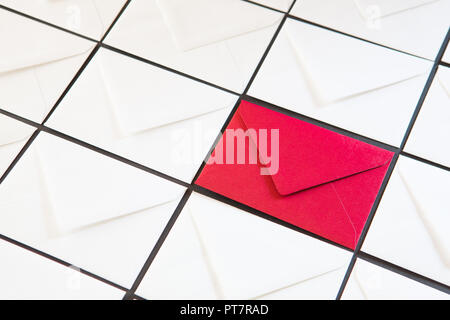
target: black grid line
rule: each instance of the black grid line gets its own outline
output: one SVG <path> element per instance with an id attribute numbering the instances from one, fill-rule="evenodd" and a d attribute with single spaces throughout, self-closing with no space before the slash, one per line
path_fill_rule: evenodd
<path id="1" fill-rule="evenodd" d="M 122 300 L 131 300 L 138 287 L 144 278 L 156 256 L 161 248 L 179 216 L 189 198 L 192 193 L 192 190 L 188 189 L 183 196 L 170 219 L 151 252 L 144 265 L 141 269 L 138 275 L 129 291 L 125 295 Z"/>
<path id="2" fill-rule="evenodd" d="M 20 116 L 16 115 L 4 110 L 0 109 L 0 114 L 2 114 L 40 129 L 40 131 L 45 132 L 103 155 L 149 173 L 187 188 L 205 196 L 238 208 L 242 210 L 275 223 L 298 232 L 335 246 L 345 250 L 351 250 L 339 244 L 301 228 L 293 225 L 253 208 L 233 200 L 217 193 L 194 184 L 194 183 L 203 169 L 208 158 L 215 148 L 216 143 L 219 141 L 223 133 L 234 115 L 234 112 L 231 112 L 216 139 L 215 143 L 210 149 L 201 166 L 197 172 L 191 184 L 187 183 L 163 173 L 140 164 L 116 154 L 110 152 L 68 135 L 53 129 L 26 119 Z M 277 110 L 278 107 L 271 105 L 267 102 L 263 102 L 259 100 L 258 104 Z M 375 141 L 370 141 L 374 144 L 392 150 L 394 147 L 382 144 Z M 353 134 L 352 137 L 362 141 L 368 142 L 366 138 Z M 234 111 L 239 107 L 242 98 L 239 98 L 235 104 Z M 299 118 L 297 114 L 292 114 L 291 117 Z M 313 119 L 309 119 L 309 123 L 315 123 Z M 246 99 L 249 97 L 243 95 Z M 288 110 L 285 112 L 289 114 Z"/>
<path id="3" fill-rule="evenodd" d="M 351 260 L 340 289 L 336 298 L 340 300 L 342 296 L 356 262 L 358 255 L 361 250 L 363 244 L 375 215 L 377 209 L 380 203 L 395 166 L 399 158 L 400 152 L 402 152 L 413 129 L 413 127 L 418 117 L 427 95 L 429 91 L 437 71 L 440 61 L 441 61 L 450 38 L 450 29 L 444 39 L 436 58 L 416 107 L 405 134 L 399 149 L 395 154 L 389 168 L 371 211 L 366 222 Z"/>
<path id="4" fill-rule="evenodd" d="M 102 42 L 101 47 L 139 61 L 170 72 L 189 79 L 206 85 L 225 92 L 236 95 L 240 95 L 238 93 L 210 82 L 199 78 L 178 70 L 169 67 L 145 58 L 115 47 Z"/>
<path id="5" fill-rule="evenodd" d="M 431 61 L 433 61 L 429 59 L 421 56 L 419 56 L 409 52 L 398 49 L 373 41 L 363 38 L 359 37 L 355 35 L 344 32 L 340 30 L 335 29 L 318 23 L 289 14 L 289 18 L 314 26 L 339 34 L 352 38 L 368 43 L 378 46 L 401 53 L 418 58 L 425 60 Z"/>
<path id="6" fill-rule="evenodd" d="M 448 294 L 450 294 L 450 286 L 448 286 L 435 280 L 429 278 L 422 275 L 409 270 L 397 265 L 374 256 L 364 252 L 360 251 L 358 254 L 358 258 L 366 261 L 383 268 L 403 276 L 410 279 L 421 283 L 425 285 Z"/>
<path id="7" fill-rule="evenodd" d="M 433 166 L 439 168 L 443 170 L 450 171 L 450 167 L 437 163 L 432 161 L 415 155 L 403 151 L 399 153 L 401 154 L 400 155 L 413 159 L 417 161 L 422 162 L 431 166 Z"/>
<path id="8" fill-rule="evenodd" d="M 276 8 L 254 1 L 248 0 L 241 0 L 243 1 L 260 7 L 271 10 L 276 11 L 280 13 L 285 14 L 285 11 L 280 10 Z M 289 8 L 289 12 L 290 10 L 292 8 Z"/>
<path id="9" fill-rule="evenodd" d="M 315 125 L 340 134 L 375 146 L 381 148 L 394 152 L 398 149 L 397 147 L 357 133 L 336 125 L 325 122 L 306 115 L 300 113 L 296 111 L 290 110 L 280 106 L 264 100 L 247 95 L 244 95 L 243 100 L 254 103 L 261 106 L 269 109 L 289 116 Z"/>
<path id="10" fill-rule="evenodd" d="M 45 124 L 51 116 L 67 94 L 73 86 L 92 59 L 98 51 L 102 43 L 114 26 L 124 12 L 132 0 L 128 0 L 123 6 L 113 21 L 100 40 L 96 45 L 80 68 L 66 88 L 63 92 L 60 97 L 45 118 L 41 124 Z"/>
<path id="11" fill-rule="evenodd" d="M 34 248 L 28 245 L 1 234 L 0 235 L 0 240 L 5 241 L 11 244 L 19 247 L 35 254 L 64 266 L 65 267 L 77 267 L 74 270 L 78 271 L 83 274 L 90 277 L 102 282 L 115 288 L 125 292 L 128 290 L 120 285 L 106 279 L 74 265 L 61 259 L 44 252 L 40 250 Z"/>
<path id="12" fill-rule="evenodd" d="M 288 17 L 297 20 L 336 32 L 367 42 L 410 55 L 410 53 L 405 52 L 378 44 L 373 42 L 340 32 L 302 19 L 288 14 L 296 2 L 294 1 L 288 11 L 283 18 L 273 38 L 258 65 L 243 94 L 240 95 L 230 90 L 191 76 L 151 61 L 102 43 L 107 35 L 131 1 L 132 0 L 128 0 L 116 18 L 100 41 L 95 40 L 77 33 L 57 26 L 47 22 L 22 13 L 17 11 L 0 5 L 1 8 L 47 25 L 97 43 L 91 54 L 82 66 L 66 89 L 63 94 L 47 116 L 41 125 L 35 123 L 2 110 L 0 110 L 0 113 L 38 128 L 27 142 L 10 166 L 0 179 L 0 183 L 5 179 L 8 174 L 37 136 L 41 130 L 78 144 L 107 156 L 134 166 L 144 170 L 152 174 L 158 175 L 173 182 L 177 183 L 189 188 L 179 205 L 180 206 L 183 201 L 187 201 L 192 190 L 216 199 L 223 197 L 219 195 L 214 197 L 208 190 L 201 190 L 198 186 L 194 186 L 192 181 L 190 185 L 180 181 L 174 181 L 172 177 L 165 175 L 154 170 L 133 162 L 129 160 L 113 154 L 72 137 L 66 135 L 57 131 L 44 126 L 45 123 L 84 70 L 99 48 L 103 47 L 119 53 L 166 70 L 167 71 L 174 72 L 180 75 L 216 88 L 239 96 L 238 102 L 230 115 L 221 131 L 222 134 L 227 124 L 236 111 L 237 107 L 242 100 L 258 100 L 247 95 L 248 90 L 255 78 L 268 53 L 283 25 Z M 448 64 L 441 61 L 443 52 L 441 47 L 438 58 L 435 62 L 434 66 L 423 92 L 417 107 L 400 148 L 393 147 L 369 138 L 360 136 L 356 134 L 334 126 L 327 124 L 311 118 L 306 120 L 327 127 L 332 127 L 331 130 L 336 131 L 344 130 L 344 134 L 357 138 L 357 139 L 377 145 L 389 150 L 397 150 L 396 155 L 396 159 L 401 154 L 422 162 L 435 166 L 448 171 L 448 167 L 443 166 L 425 159 L 403 152 L 404 147 L 414 124 L 432 81 L 438 64 L 448 66 Z M 140 297 L 135 296 L 134 292 L 142 279 L 145 275 L 144 267 L 141 271 L 142 275 L 141 279 L 136 279 L 137 284 L 134 291 L 121 288 L 121 290 L 127 291 L 126 298 L 131 299 Z M 266 103 L 271 108 L 283 113 L 288 113 L 291 111 Z M 283 13 L 282 11 L 259 4 L 252 1 L 244 0 L 243 1 Z M 404 271 L 412 280 L 417 278 L 413 271 L 406 270 Z M 147 269 L 159 249 L 156 245 L 152 252 L 157 249 L 152 259 L 152 253 L 148 259 L 149 263 Z M 389 262 L 380 262 L 381 259 L 376 258 L 378 264 L 384 265 L 388 270 Z M 369 259 L 366 254 L 359 252 L 353 256 L 359 256 Z M 393 160 L 392 167 L 388 172 L 390 177 L 395 164 Z M 444 51 L 448 40 L 448 33 L 443 46 Z M 302 118 L 304 121 L 306 117 L 301 115 L 297 114 L 297 118 Z M 236 203 L 228 203 L 234 206 L 243 205 Z M 342 292 L 345 287 L 346 279 L 344 278 Z M 218 201 L 227 202 L 231 199 L 223 199 Z M 196 177 L 201 172 L 203 165 L 198 171 Z M 220 133 L 216 140 L 216 144 L 221 135 Z M 173 216 L 176 221 L 176 210 Z M 171 226 L 166 226 L 170 232 Z M 379 199 L 377 198 L 378 203 L 381 199 L 382 193 Z M 166 234 L 162 240 L 161 245 L 165 238 Z M 214 148 L 212 146 L 210 153 Z M 163 237 L 164 231 L 161 236 Z"/>
<path id="13" fill-rule="evenodd" d="M 234 115 L 242 99 L 243 95 L 247 93 L 262 65 L 283 26 L 287 18 L 287 13 L 285 13 L 280 23 L 262 57 L 254 71 L 243 93 L 237 101 L 232 111 L 225 122 L 213 145 L 204 160 L 191 183 L 190 187 L 180 202 L 162 235 L 157 244 L 150 254 L 149 258 L 144 266 L 130 291 L 130 292 L 134 294 L 143 278 L 144 278 L 152 263 L 163 244 L 165 239 L 175 223 L 184 206 L 192 193 L 192 189 L 197 178 L 203 169 L 208 157 L 213 151 L 220 138 Z M 129 293 L 124 295 L 124 300 L 130 299 Z M 294 0 L 289 10 L 294 6 L 296 0 Z"/>
<path id="14" fill-rule="evenodd" d="M 23 122 L 36 127 L 36 130 L 27 141 L 10 165 L 0 178 L 0 184 L 3 182 L 35 140 L 42 129 L 44 124 L 50 117 L 78 79 L 100 47 L 101 44 L 125 10 L 129 4 L 131 0 L 127 0 L 113 21 L 104 34 L 99 42 L 87 37 L 55 25 L 40 19 L 31 16 L 13 9 L 0 5 L 0 9 L 6 10 L 10 12 L 21 16 L 57 29 L 80 37 L 86 40 L 98 42 L 62 93 L 50 111 L 39 126 L 38 124 L 23 118 Z M 12 244 L 16 245 L 67 267 L 72 266 L 71 264 L 26 245 L 0 234 L 0 239 L 7 241 Z M 79 272 L 123 291 L 127 291 L 127 289 L 123 287 L 81 268 L 77 267 Z"/>
<path id="15" fill-rule="evenodd" d="M 141 61 L 165 70 L 170 71 L 188 78 L 227 92 L 238 95 L 240 94 L 231 90 L 191 75 L 169 67 L 156 62 L 115 47 L 103 42 L 106 38 L 107 34 L 105 34 L 100 42 L 91 38 L 86 38 L 89 40 L 94 42 L 102 47 Z M 274 8 L 249 0 L 240 0 L 263 8 L 288 15 L 287 16 L 288 18 L 312 25 L 317 27 L 323 29 L 352 38 L 391 50 L 395 51 L 429 61 L 431 60 L 420 56 L 375 42 L 346 33 L 339 30 L 304 19 L 290 14 L 290 12 L 295 4 L 295 1 L 291 6 L 287 12 L 284 12 Z M 37 18 L 7 7 L 0 5 L 0 9 L 4 9 L 49 26 L 82 38 L 86 39 L 84 35 L 53 24 L 41 19 Z M 128 0 L 125 6 L 127 6 L 133 0 Z M 440 62 L 443 64 L 448 64 L 444 62 Z"/>
<path id="16" fill-rule="evenodd" d="M 91 41 L 97 43 L 98 41 L 94 39 L 79 33 L 54 24 L 50 22 L 44 20 L 22 12 L 6 6 L 0 4 L 0 9 L 2 9 L 9 12 L 40 23 L 67 33 L 77 36 L 86 40 Z"/>

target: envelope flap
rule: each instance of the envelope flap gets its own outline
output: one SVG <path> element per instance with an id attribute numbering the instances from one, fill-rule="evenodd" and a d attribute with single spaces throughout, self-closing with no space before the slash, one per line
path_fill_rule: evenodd
<path id="1" fill-rule="evenodd" d="M 238 0 L 193 0 L 189 1 L 181 0 L 159 0 L 157 3 L 175 42 L 180 49 L 185 51 L 207 45 L 237 36 L 269 26 L 281 19 L 280 14 L 274 11 L 269 10 Z"/>
<path id="2" fill-rule="evenodd" d="M 191 80 L 186 78 L 123 56 L 112 51 L 100 49 L 95 58 L 99 63 L 100 70 L 108 96 L 111 101 L 112 109 L 119 126 L 124 133 L 130 135 L 139 133 L 143 131 L 189 119 L 222 109 L 234 104 L 235 96 L 225 92 Z"/>
<path id="3" fill-rule="evenodd" d="M 0 40 L 8 46 L 2 46 L 0 53 L 0 73 L 13 71 L 47 63 L 59 60 L 84 53 L 94 47 L 94 43 L 59 30 L 9 12 L 2 10 L 0 13 Z"/>
<path id="4" fill-rule="evenodd" d="M 6 116 L 0 115 L 0 147 L 14 143 L 20 141 L 22 141 L 31 136 L 35 128 L 27 125 L 21 122 L 15 120 Z"/>
<path id="5" fill-rule="evenodd" d="M 448 235 L 448 231 L 450 224 L 450 208 L 448 202 L 448 190 L 450 190 L 450 174 L 440 169 L 423 164 L 411 159 L 402 158 L 398 165 L 399 174 L 407 190 L 410 195 L 422 222 L 429 234 L 437 251 L 446 265 L 450 267 L 450 238 Z"/>
<path id="6" fill-rule="evenodd" d="M 240 299 L 255 298 L 277 290 L 315 278 L 346 265 L 350 256 L 347 252 L 331 245 L 268 221 L 211 199 L 195 196 L 188 201 L 188 208 L 200 239 L 205 250 L 204 258 L 211 267 L 219 287 L 225 298 Z"/>
<path id="7" fill-rule="evenodd" d="M 384 17 L 411 9 L 430 3 L 440 1 L 438 0 L 376 0 L 378 1 L 370 0 L 354 0 L 357 6 L 360 11 L 361 15 L 367 19 L 374 19 Z"/>
<path id="8" fill-rule="evenodd" d="M 285 28 L 285 34 L 288 42 L 291 46 L 297 60 L 299 69 L 308 82 L 311 90 L 319 104 L 329 103 L 390 86 L 428 72 L 431 62 L 405 54 L 347 36 L 295 21 L 287 21 Z"/>
<path id="9" fill-rule="evenodd" d="M 287 195 L 333 181 L 382 166 L 389 162 L 391 157 L 391 152 L 334 132 L 245 101 L 243 101 L 238 112 L 246 128 L 258 130 L 267 129 L 269 141 L 271 137 L 269 133 L 273 130 L 279 130 L 279 169 L 277 173 L 271 176 L 277 190 L 282 195 Z M 277 149 L 269 142 L 268 147 L 268 154 Z M 262 159 L 262 163 L 267 163 L 269 159 Z M 269 156 L 275 158 L 275 154 Z M 260 159 L 263 157 L 260 152 Z"/>
<path id="10" fill-rule="evenodd" d="M 58 230 L 62 234 L 156 207 L 176 199 L 185 191 L 183 187 L 96 153 L 92 151 L 48 134 L 41 133 L 36 142 L 36 152 L 45 192 L 52 209 Z"/>
<path id="11" fill-rule="evenodd" d="M 444 67 L 440 67 L 438 70 L 436 78 L 441 86 L 447 94 L 450 99 L 450 68 Z"/>

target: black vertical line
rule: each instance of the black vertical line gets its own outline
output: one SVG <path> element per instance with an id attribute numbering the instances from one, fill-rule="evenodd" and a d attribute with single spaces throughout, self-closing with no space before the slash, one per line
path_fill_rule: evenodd
<path id="1" fill-rule="evenodd" d="M 68 93 L 81 75 L 93 58 L 100 48 L 104 39 L 105 39 L 128 6 L 131 0 L 128 0 L 122 7 L 109 27 L 104 34 L 100 41 L 96 43 L 94 48 L 89 55 L 72 79 L 58 99 L 50 111 L 42 122 L 44 125 L 52 115 Z"/>
<path id="2" fill-rule="evenodd" d="M 415 123 L 417 119 L 422 108 L 424 102 L 429 91 L 441 61 L 446 47 L 450 37 L 450 30 L 449 30 L 439 51 L 429 76 L 425 85 L 424 91 L 423 91 L 408 127 L 400 147 L 402 152 L 412 131 Z"/>
<path id="3" fill-rule="evenodd" d="M 247 94 L 257 75 L 264 62 L 270 51 L 280 32 L 287 18 L 288 13 L 285 13 L 280 23 L 266 49 L 257 66 L 248 83 L 241 97 Z"/>
<path id="4" fill-rule="evenodd" d="M 40 130 L 38 129 L 34 131 L 34 132 L 31 136 L 27 141 L 20 151 L 13 160 L 12 162 L 0 178 L 0 184 L 4 183 L 3 182 L 12 170 L 17 164 L 22 157 L 31 145 L 36 138 L 40 132 Z"/>
<path id="5" fill-rule="evenodd" d="M 374 204 L 369 215 L 355 249 L 343 281 L 337 295 L 336 299 L 339 300 L 341 299 L 358 257 L 367 234 L 375 215 L 377 209 L 379 205 L 395 166 L 399 158 L 400 152 L 402 152 L 405 146 L 414 126 L 433 81 L 439 65 L 448 43 L 450 35 L 450 31 L 449 29 L 441 46 L 427 80 L 407 129 L 399 149 L 395 154 L 385 177 Z"/>
<path id="6" fill-rule="evenodd" d="M 449 67 L 448 63 L 442 61 L 442 57 L 448 42 L 449 34 L 447 34 L 445 41 L 439 52 L 438 57 L 435 62 L 405 135 L 400 148 L 396 153 L 387 173 L 374 205 L 369 215 L 370 219 L 366 223 L 360 239 L 358 243 L 359 247 L 358 252 L 355 251 L 351 261 L 337 298 L 340 299 L 352 270 L 357 257 L 363 254 L 360 250 L 366 234 L 393 170 L 400 153 L 432 165 L 435 164 L 428 161 L 409 154 L 403 153 L 403 149 L 412 130 L 426 96 L 437 70 L 438 64 Z M 128 0 L 122 8 L 100 41 L 95 40 L 72 31 L 57 26 L 47 22 L 9 8 L 0 5 L 1 8 L 74 35 L 96 43 L 95 47 L 42 123 L 43 125 L 52 114 L 79 77 L 100 47 L 102 46 L 128 56 L 156 66 L 192 79 L 193 80 L 200 81 L 193 77 L 162 66 L 147 60 L 106 45 L 102 43 L 132 0 Z M 192 192 L 192 187 L 194 182 L 204 167 L 204 163 L 202 163 L 193 181 L 178 205 L 175 211 L 157 243 L 151 253 L 134 284 L 132 290 L 121 289 L 127 292 L 124 298 L 128 299 L 139 298 L 134 293 L 142 280 L 163 243 L 169 233 L 182 209 Z M 274 35 L 256 68 L 245 89 L 244 93 L 239 96 L 238 101 L 227 119 L 218 137 L 214 143 L 207 156 L 211 153 L 238 107 L 241 100 L 246 97 L 248 91 L 256 77 L 280 31 L 288 17 L 308 23 L 313 24 L 325 29 L 347 35 L 343 33 L 290 15 L 290 12 L 297 1 L 293 1 L 288 11 L 284 15 Z M 0 179 L 0 184 L 11 171 L 44 127 L 37 125 L 37 129 L 27 142 L 6 171 Z M 230 93 L 237 94 L 229 90 L 210 83 L 204 83 L 218 89 L 226 91 Z M 244 0 L 245 2 L 252 3 L 261 7 L 268 7 L 248 0 Z M 96 279 L 97 276 L 85 272 Z M 279 12 L 277 9 L 269 8 L 268 9 Z M 364 39 L 358 39 L 362 41 L 371 42 Z M 27 123 L 25 120 L 19 119 L 17 120 Z M 385 47 L 388 49 L 400 51 L 392 48 Z M 181 209 L 177 212 L 177 210 L 181 205 Z M 381 46 L 380 44 L 372 43 Z M 54 134 L 54 132 L 48 132 Z M 107 154 L 110 157 L 114 157 Z"/>
<path id="7" fill-rule="evenodd" d="M 294 5 L 296 0 L 294 0 L 288 12 L 285 13 L 279 25 L 260 60 L 251 77 L 243 93 L 239 97 L 233 109 L 224 123 L 218 136 L 214 142 L 207 156 L 199 168 L 191 184 L 191 187 L 188 189 L 178 205 L 175 211 L 158 241 L 140 272 L 132 287 L 125 295 L 123 299 L 128 300 L 132 299 L 133 296 L 146 274 L 168 235 L 189 198 L 192 193 L 195 181 L 198 177 L 203 169 L 208 157 L 213 151 L 221 136 L 231 120 L 237 109 L 242 99 L 248 91 L 269 52 L 282 28 L 289 12 Z"/>
<path id="8" fill-rule="evenodd" d="M 106 38 L 111 31 L 115 25 L 127 8 L 131 2 L 131 0 L 127 0 L 125 4 L 123 5 L 121 9 L 118 13 L 113 21 L 110 25 L 108 29 L 107 29 L 102 37 L 99 42 L 102 43 Z"/>
<path id="9" fill-rule="evenodd" d="M 128 300 L 132 299 L 135 292 L 145 276 L 155 258 L 157 254 L 161 248 L 174 225 L 188 200 L 192 193 L 192 190 L 188 189 L 185 193 L 180 201 L 166 226 L 152 250 L 149 256 L 140 271 L 132 286 L 128 292 L 124 295 L 123 300 Z"/>
<path id="10" fill-rule="evenodd" d="M 40 125 L 36 124 L 33 122 L 8 112 L 2 112 L 2 113 L 15 119 L 36 127 L 37 128 L 16 156 L 10 165 L 0 178 L 0 184 L 2 183 L 17 164 L 35 140 L 41 131 L 44 125 L 73 86 L 94 56 L 99 49 L 101 42 L 107 35 L 125 10 L 131 0 L 128 0 L 122 8 L 100 41 L 96 45 L 63 92 L 58 99 L 55 104 Z M 61 30 L 88 40 L 96 42 L 95 40 L 57 26 L 42 20 L 0 5 L 0 9 L 6 10 L 24 17 L 44 24 L 51 27 Z M 0 235 L 0 239 L 4 240 L 54 261 L 67 266 L 71 265 L 66 262 L 23 244 L 2 235 Z M 124 291 L 128 290 L 112 282 L 89 272 L 82 269 L 79 269 L 81 273 L 103 282 Z"/>
<path id="11" fill-rule="evenodd" d="M 78 79 L 81 75 L 92 59 L 98 51 L 100 47 L 101 46 L 97 43 L 88 56 L 69 83 L 61 94 L 58 99 L 44 119 L 41 124 L 45 124 L 49 119 L 63 100 Z"/>

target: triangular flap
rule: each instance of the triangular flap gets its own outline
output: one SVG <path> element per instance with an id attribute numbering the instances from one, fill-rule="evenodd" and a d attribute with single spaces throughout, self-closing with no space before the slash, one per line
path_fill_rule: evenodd
<path id="1" fill-rule="evenodd" d="M 85 53 L 94 47 L 94 43 L 59 30 L 9 12 L 2 10 L 0 13 L 0 38 L 5 45 L 0 52 L 0 73 L 13 71 L 30 67 L 40 65 Z"/>
<path id="2" fill-rule="evenodd" d="M 448 97 L 450 101 L 450 68 L 444 67 L 440 67 L 438 70 L 437 74 L 436 76 L 437 80 L 448 96 Z"/>
<path id="3" fill-rule="evenodd" d="M 36 1 L 22 0 L 1 0 L 1 4 L 7 7 L 29 15 L 49 22 L 63 28 L 98 39 L 102 36 L 102 31 L 107 29 L 105 24 L 112 22 L 123 4 L 121 0 L 110 0 L 106 1 L 102 0 L 85 0 L 81 1 L 65 0 L 40 0 Z"/>
<path id="4" fill-rule="evenodd" d="M 373 44 L 355 39 L 351 37 L 296 21 L 287 21 L 285 28 L 286 39 L 290 43 L 298 61 L 298 66 L 310 85 L 313 93 L 319 104 L 324 104 L 338 101 L 342 99 L 365 93 L 398 83 L 426 73 L 431 66 L 429 61 L 408 55 Z"/>
<path id="5" fill-rule="evenodd" d="M 377 0 L 376 2 L 373 0 L 354 0 L 362 16 L 367 19 L 375 19 L 385 17 L 419 7 L 430 3 L 440 1 L 438 0 Z"/>
<path id="6" fill-rule="evenodd" d="M 248 214 L 230 206 L 202 196 L 196 195 L 189 200 L 189 207 L 199 234 L 205 247 L 206 253 L 221 290 L 226 298 L 237 299 L 246 299 L 258 297 L 278 289 L 317 277 L 346 265 L 350 256 L 346 251 L 256 216 Z"/>
<path id="7" fill-rule="evenodd" d="M 448 190 L 450 190 L 450 174 L 440 169 L 423 164 L 411 159 L 402 158 L 398 165 L 399 174 L 414 204 L 422 222 L 431 238 L 436 249 L 445 265 L 450 267 L 450 238 L 448 235 L 448 230 L 450 223 L 450 209 L 448 203 Z"/>
<path id="8" fill-rule="evenodd" d="M 281 14 L 238 0 L 158 0 L 157 3 L 176 44 L 181 50 L 186 51 L 214 43 L 247 33 L 261 29 L 272 25 L 281 19 Z"/>
<path id="9" fill-rule="evenodd" d="M 113 112 L 120 127 L 125 134 L 136 134 L 154 128 L 189 119 L 232 106 L 235 102 L 236 96 L 230 94 L 146 64 L 136 60 L 127 58 L 114 52 L 101 49 L 94 59 L 98 63 L 108 96 L 111 101 Z M 174 87 L 178 88 L 176 94 L 172 93 Z"/>
<path id="10" fill-rule="evenodd" d="M 97 154 L 92 151 L 48 134 L 41 133 L 34 144 L 37 154 L 38 164 L 42 174 L 41 178 L 55 217 L 58 230 L 62 233 L 68 232 L 120 217 L 132 214 L 167 203 L 180 197 L 184 191 L 183 187 L 156 176 L 147 174 L 140 170 L 110 158 Z"/>
<path id="11" fill-rule="evenodd" d="M 237 111 L 247 129 L 265 129 L 268 133 L 272 130 L 279 130 L 279 171 L 271 176 L 278 192 L 282 195 L 287 195 L 366 171 L 385 165 L 391 160 L 393 153 L 388 151 L 346 136 L 331 131 L 248 102 L 244 100 Z M 277 154 L 270 154 L 271 161 L 276 160 Z M 268 153 L 273 152 L 275 146 L 269 145 Z"/>
<path id="12" fill-rule="evenodd" d="M 137 293 L 142 294 L 149 299 L 218 299 L 223 298 L 215 285 L 214 276 L 210 269 L 207 259 L 204 255 L 203 246 L 198 236 L 198 231 L 195 227 L 189 206 L 187 205 L 183 210 L 165 241 L 157 257 L 152 264 L 148 273 L 139 287 Z M 195 196 L 193 194 L 189 200 L 189 204 Z"/>
<path id="13" fill-rule="evenodd" d="M 293 0 L 257 0 L 256 2 L 269 7 L 284 11 L 288 11 L 290 7 L 292 4 Z"/>
<path id="14" fill-rule="evenodd" d="M 0 147 L 20 141 L 24 140 L 32 135 L 33 131 L 35 131 L 35 128 L 13 119 L 3 115 L 0 115 Z"/>

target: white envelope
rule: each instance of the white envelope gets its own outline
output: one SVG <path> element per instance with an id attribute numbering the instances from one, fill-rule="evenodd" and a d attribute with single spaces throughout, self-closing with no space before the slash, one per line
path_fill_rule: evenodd
<path id="1" fill-rule="evenodd" d="M 420 56 L 431 60 L 435 59 L 444 40 L 449 27 L 450 0 L 445 0 L 320 0 L 297 1 L 290 14 L 365 39 Z"/>
<path id="2" fill-rule="evenodd" d="M 262 4 L 266 6 L 270 7 L 283 11 L 288 11 L 293 2 L 293 0 L 255 0 L 257 1 L 252 1 L 254 2 Z"/>
<path id="3" fill-rule="evenodd" d="M 4 10 L 0 10 L 0 42 L 2 46 L 0 53 L 0 108 L 22 116 L 34 121 L 41 122 L 47 114 L 76 73 L 94 46 L 94 43 Z"/>
<path id="4" fill-rule="evenodd" d="M 26 142 L 30 136 L 31 136 L 35 129 L 31 127 L 4 115 L 0 115 L 0 177 L 2 176 Z"/>
<path id="5" fill-rule="evenodd" d="M 237 92 L 242 92 L 250 79 L 259 61 L 263 55 L 282 17 L 278 12 L 239 0 L 138 0 L 132 1 L 104 42 L 108 44 L 169 67 Z"/>
<path id="6" fill-rule="evenodd" d="M 10 8 L 40 19 L 61 27 L 99 40 L 109 27 L 125 3 L 125 0 L 40 0 L 36 1 L 22 0 L 0 0 L 0 4 Z"/>
<path id="7" fill-rule="evenodd" d="M 448 200 L 448 192 L 450 188 L 450 172 L 401 156 L 399 160 L 387 187 L 363 246 L 363 251 L 380 258 L 445 284 L 450 285 L 450 236 L 448 232 L 450 221 L 450 206 Z"/>
<path id="8" fill-rule="evenodd" d="M 249 91 L 250 95 L 300 113 L 366 136 L 394 145 L 400 144 L 432 66 L 431 62 L 404 54 L 304 23 L 288 18 Z"/>
<path id="9" fill-rule="evenodd" d="M 246 299 L 269 298 L 295 299 L 308 298 L 335 299 L 351 256 L 350 252 L 305 235 L 209 198 L 196 194 L 192 194 L 138 289 L 137 294 L 149 299 Z"/>
<path id="10" fill-rule="evenodd" d="M 431 86 L 413 129 L 406 146 L 405 151 L 444 165 L 450 168 L 450 150 L 447 146 L 450 139 L 450 68 L 440 66 Z"/>
<path id="11" fill-rule="evenodd" d="M 28 150 L 0 186 L 0 233 L 57 257 L 71 264 L 84 269 L 126 287 L 131 286 L 174 210 L 185 188 L 156 176 L 54 136 L 41 132 Z"/>
<path id="12" fill-rule="evenodd" d="M 343 293 L 342 299 L 345 300 L 449 300 L 450 296 L 442 292 L 416 281 L 412 280 L 383 268 L 377 266 L 363 260 L 358 259 Z"/>
<path id="13" fill-rule="evenodd" d="M 218 135 L 238 97 L 231 94 L 105 49 L 101 49 L 96 55 L 47 123 L 48 126 L 149 167 L 190 183 Z"/>
<path id="14" fill-rule="evenodd" d="M 75 267 L 66 267 L 36 254 L 2 240 L 0 240 L 0 259 L 2 262 L 0 265 L 0 299 L 5 300 L 31 300 L 36 299 L 41 300 L 45 299 L 52 300 L 96 300 L 98 299 L 119 300 L 123 297 L 124 292 L 79 272 Z"/>

